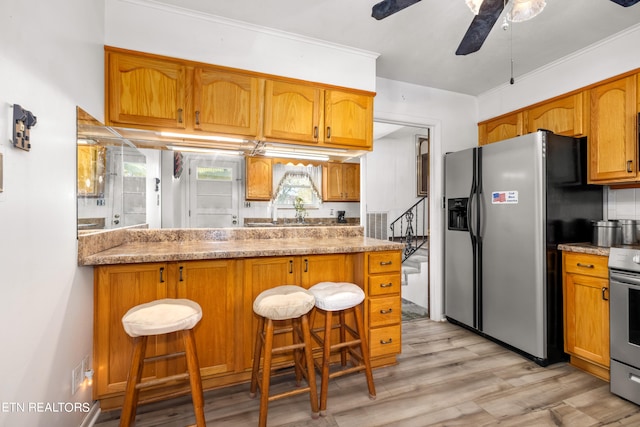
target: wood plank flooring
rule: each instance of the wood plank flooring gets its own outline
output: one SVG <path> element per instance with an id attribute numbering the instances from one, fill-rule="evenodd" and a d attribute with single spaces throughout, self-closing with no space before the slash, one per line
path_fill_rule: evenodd
<path id="1" fill-rule="evenodd" d="M 327 416 L 312 421 L 307 394 L 271 402 L 269 406 L 268 426 L 281 427 L 363 427 L 386 426 L 410 427 L 435 426 L 640 426 L 640 407 L 609 393 L 609 384 L 562 362 L 544 368 L 496 344 L 455 325 L 422 319 L 403 322 L 403 343 L 398 365 L 374 370 L 377 400 L 369 400 L 364 374 L 359 373 L 335 379 L 330 383 Z M 248 384 L 205 392 L 207 423 L 212 426 L 257 426 L 259 399 L 249 399 Z M 182 398 L 139 407 L 136 426 L 185 426 L 194 423 L 190 398 Z M 103 427 L 117 426 L 119 413 L 102 413 L 96 426 Z M 275 380 L 273 387 L 291 386 L 292 382 L 288 378 Z"/>

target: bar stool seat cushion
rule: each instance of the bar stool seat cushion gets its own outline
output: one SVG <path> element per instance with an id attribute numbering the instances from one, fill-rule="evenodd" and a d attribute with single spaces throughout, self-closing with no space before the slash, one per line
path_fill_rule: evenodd
<path id="1" fill-rule="evenodd" d="M 359 305 L 364 300 L 365 296 L 364 291 L 358 286 L 352 283 L 342 282 L 321 282 L 308 289 L 315 297 L 316 303 L 316 307 L 326 311 L 341 311 Z"/>
<path id="2" fill-rule="evenodd" d="M 123 316 L 122 321 L 123 326 L 128 335 L 132 337 L 164 334 L 193 328 L 202 318 L 202 310 L 199 304 L 193 301 L 185 299 L 161 299 L 133 307 Z"/>
<path id="3" fill-rule="evenodd" d="M 297 318 L 309 312 L 315 306 L 315 299 L 312 293 L 302 287 L 293 285 L 283 285 L 263 291 L 254 299 L 253 308 L 255 313 L 263 317 L 273 320 L 283 320 Z"/>

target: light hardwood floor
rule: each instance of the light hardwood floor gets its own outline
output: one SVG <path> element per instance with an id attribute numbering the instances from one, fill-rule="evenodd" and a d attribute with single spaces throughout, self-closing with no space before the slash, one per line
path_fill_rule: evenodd
<path id="1" fill-rule="evenodd" d="M 268 425 L 275 427 L 308 427 L 439 426 L 640 426 L 640 407 L 611 394 L 608 383 L 580 371 L 562 362 L 544 368 L 496 344 L 455 325 L 422 319 L 404 322 L 402 350 L 398 365 L 374 370 L 377 400 L 369 400 L 364 375 L 360 373 L 335 379 L 330 383 L 327 416 L 312 421 L 307 395 L 302 395 L 271 402 L 269 406 Z M 257 426 L 259 399 L 249 399 L 247 384 L 205 393 L 207 423 L 212 426 Z M 139 407 L 136 426 L 184 426 L 194 423 L 190 399 L 184 398 Z M 118 426 L 116 413 L 102 413 L 97 427 Z M 288 377 L 285 385 L 278 379 L 275 386 L 291 385 Z"/>

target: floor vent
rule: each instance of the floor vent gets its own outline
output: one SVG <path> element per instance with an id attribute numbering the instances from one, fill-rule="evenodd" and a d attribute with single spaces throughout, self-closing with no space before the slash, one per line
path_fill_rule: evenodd
<path id="1" fill-rule="evenodd" d="M 367 212 L 367 237 L 369 237 L 383 240 L 387 240 L 388 238 L 387 212 Z"/>

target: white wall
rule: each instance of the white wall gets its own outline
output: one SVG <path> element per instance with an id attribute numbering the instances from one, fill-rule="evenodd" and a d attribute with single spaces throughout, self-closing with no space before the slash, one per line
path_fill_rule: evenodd
<path id="1" fill-rule="evenodd" d="M 375 60 L 378 54 L 336 45 L 287 33 L 272 31 L 259 27 L 218 18 L 212 15 L 198 14 L 177 8 L 170 8 L 143 0 L 107 0 L 106 17 L 107 28 L 105 42 L 108 45 L 247 70 L 372 91 L 375 87 Z"/>
<path id="2" fill-rule="evenodd" d="M 482 94 L 478 98 L 479 114 L 479 121 L 500 115 L 565 93 L 640 67 L 640 24 L 604 41 L 600 42 L 589 47 L 523 76 L 516 76 L 514 85 L 505 84 Z"/>
<path id="3" fill-rule="evenodd" d="M 442 321 L 443 315 L 443 211 L 441 202 L 443 195 L 443 154 L 449 151 L 455 151 L 477 145 L 477 106 L 475 97 L 386 79 L 377 78 L 377 94 L 374 105 L 374 120 L 378 121 L 403 124 L 415 127 L 433 127 L 430 173 L 431 185 L 429 201 L 430 233 L 429 243 L 430 247 L 429 273 L 430 289 L 430 318 Z M 369 174 L 383 173 L 376 170 L 370 170 L 367 164 L 365 180 Z"/>
<path id="4" fill-rule="evenodd" d="M 92 349 L 93 297 L 91 268 L 77 268 L 75 183 L 76 177 L 76 105 L 80 105 L 97 117 L 101 117 L 103 109 L 103 75 L 102 48 L 104 1 L 61 0 L 54 2 L 37 2 L 4 1 L 0 16 L 0 149 L 4 154 L 4 192 L 0 194 L 0 330 L 3 342 L 0 357 L 0 426 L 77 426 L 87 414 L 81 410 L 73 410 L 73 403 L 91 403 L 90 390 L 85 386 L 75 395 L 71 396 L 71 371 Z M 8 142 L 12 129 L 12 104 L 19 104 L 37 116 L 37 124 L 31 132 L 32 150 L 28 152 L 14 148 Z M 29 404 L 44 406 L 30 411 Z"/>

